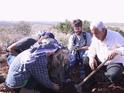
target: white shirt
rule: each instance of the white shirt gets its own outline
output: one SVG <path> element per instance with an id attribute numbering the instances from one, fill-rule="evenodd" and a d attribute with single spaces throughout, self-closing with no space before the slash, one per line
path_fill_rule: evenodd
<path id="1" fill-rule="evenodd" d="M 114 50 L 119 54 L 117 55 L 111 60 L 106 63 L 107 64 L 111 63 L 109 62 L 116 63 L 122 63 L 124 66 L 124 38 L 120 33 L 113 31 L 108 30 L 107 33 L 107 35 L 105 39 L 103 40 L 105 41 L 101 41 L 95 37 L 92 38 L 92 42 L 90 48 L 89 46 L 88 56 L 91 57 L 95 57 L 93 56 L 97 55 L 101 62 L 104 62 L 107 58 L 110 51 Z"/>

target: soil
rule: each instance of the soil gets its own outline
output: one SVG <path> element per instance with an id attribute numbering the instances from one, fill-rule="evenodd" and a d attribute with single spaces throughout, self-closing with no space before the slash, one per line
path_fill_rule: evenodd
<path id="1" fill-rule="evenodd" d="M 113 84 L 109 84 L 106 82 L 98 82 L 91 91 L 91 92 L 88 93 L 92 93 L 124 93 L 124 86 L 117 86 Z M 1 86 L 2 83 L 3 85 L 3 81 L 4 82 L 7 75 L 8 69 L 9 68 L 7 64 L 5 59 L 3 58 L 2 57 L 2 61 L 0 57 L 0 85 Z M 13 93 L 11 92 L 2 92 L 0 91 L 0 93 Z M 83 93 L 87 93 L 88 92 L 81 92 Z M 0 90 L 2 90 L 1 87 L 0 88 Z M 123 74 L 124 76 L 124 71 Z"/>

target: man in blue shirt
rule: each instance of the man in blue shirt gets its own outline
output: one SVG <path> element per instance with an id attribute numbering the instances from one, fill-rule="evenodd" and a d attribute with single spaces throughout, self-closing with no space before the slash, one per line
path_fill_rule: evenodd
<path id="1" fill-rule="evenodd" d="M 27 37 L 23 38 L 9 46 L 7 49 L 8 54 L 9 53 L 7 58 L 7 62 L 9 66 L 13 61 L 16 56 L 20 53 L 27 49 L 28 49 L 38 41 L 40 43 L 41 40 L 43 36 L 53 38 L 55 38 L 53 34 L 50 32 L 39 32 L 36 39 L 31 37 Z"/>
<path id="2" fill-rule="evenodd" d="M 5 86 L 6 85 L 8 89 L 16 89 L 25 87 L 28 83 L 28 80 L 29 82 L 30 78 L 32 78 L 38 82 L 42 85 L 46 87 L 47 88 L 52 89 L 56 91 L 60 90 L 59 89 L 59 88 L 58 84 L 56 84 L 50 80 L 48 73 L 47 63 L 48 61 L 47 62 L 47 57 L 55 53 L 60 47 L 57 43 L 53 42 L 55 40 L 51 38 L 52 39 L 47 39 L 51 41 L 47 42 L 45 42 L 36 46 L 33 49 L 33 45 L 30 49 L 26 50 L 19 54 L 17 56 L 14 60 L 10 66 L 7 77 L 5 82 Z"/>

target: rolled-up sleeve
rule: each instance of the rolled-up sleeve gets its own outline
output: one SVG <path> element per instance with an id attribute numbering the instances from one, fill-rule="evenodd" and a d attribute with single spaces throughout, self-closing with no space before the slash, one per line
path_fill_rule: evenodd
<path id="1" fill-rule="evenodd" d="M 88 57 L 95 57 L 96 53 L 96 42 L 94 36 L 92 39 L 92 42 L 89 48 L 88 53 Z"/>
<path id="2" fill-rule="evenodd" d="M 117 33 L 117 35 L 115 39 L 115 40 L 117 47 L 115 50 L 118 54 L 124 56 L 124 37 L 119 33 Z"/>

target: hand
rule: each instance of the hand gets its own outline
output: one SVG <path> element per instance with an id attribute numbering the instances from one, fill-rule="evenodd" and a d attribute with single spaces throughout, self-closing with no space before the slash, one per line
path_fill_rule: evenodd
<path id="1" fill-rule="evenodd" d="M 77 84 L 74 85 L 78 93 L 82 93 L 82 86 L 81 86 Z"/>
<path id="2" fill-rule="evenodd" d="M 93 70 L 95 70 L 98 65 L 97 66 L 97 62 L 95 58 L 90 58 L 89 63 L 90 68 Z"/>
<path id="3" fill-rule="evenodd" d="M 60 87 L 59 84 L 53 83 L 53 88 L 55 91 L 59 91 Z"/>
<path id="4" fill-rule="evenodd" d="M 47 52 L 47 56 L 55 55 L 54 54 L 54 52 Z"/>
<path id="5" fill-rule="evenodd" d="M 113 51 L 109 51 L 107 59 L 110 60 L 112 60 L 117 54 L 114 50 Z"/>
<path id="6" fill-rule="evenodd" d="M 90 46 L 84 46 L 79 48 L 77 47 L 76 46 L 74 50 L 88 50 L 88 47 Z"/>
<path id="7" fill-rule="evenodd" d="M 84 46 L 80 49 L 84 50 L 88 50 L 89 46 Z"/>
<path id="8" fill-rule="evenodd" d="M 41 37 L 36 41 L 40 44 L 42 44 L 42 42 L 43 38 Z"/>

